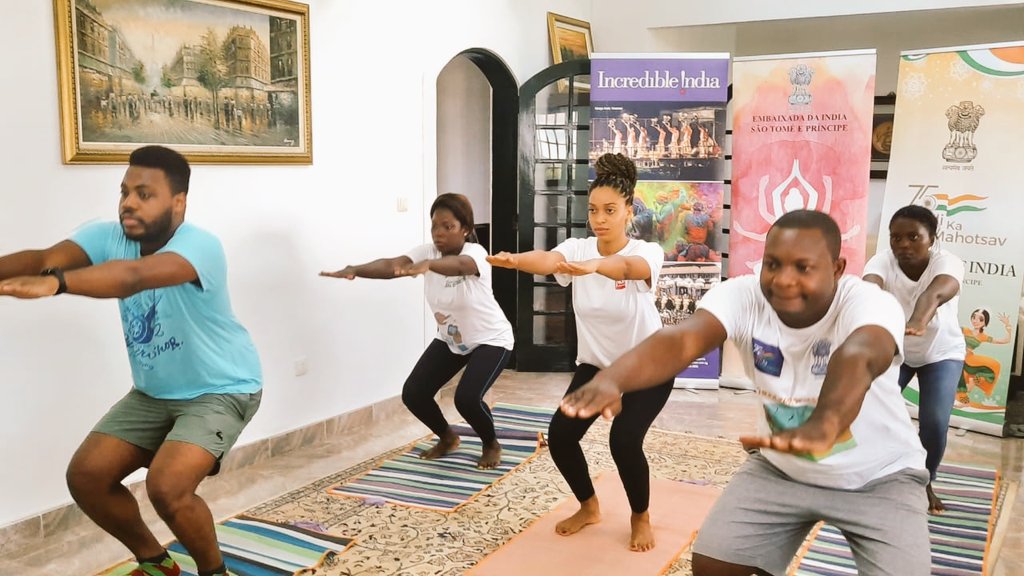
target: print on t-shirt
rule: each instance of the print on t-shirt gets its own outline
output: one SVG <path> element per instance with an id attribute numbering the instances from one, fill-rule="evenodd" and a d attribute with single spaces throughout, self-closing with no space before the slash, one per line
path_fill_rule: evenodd
<path id="1" fill-rule="evenodd" d="M 752 349 L 754 361 L 754 365 L 757 370 L 776 377 L 781 375 L 784 362 L 784 358 L 781 351 L 778 347 L 762 342 L 755 338 L 752 341 Z"/>
<path id="2" fill-rule="evenodd" d="M 832 342 L 822 339 L 815 342 L 812 347 L 813 361 L 811 368 L 811 373 L 816 376 L 824 377 L 826 373 L 831 351 Z"/>
<path id="3" fill-rule="evenodd" d="M 161 323 L 159 322 L 158 307 L 160 300 L 155 291 L 148 291 L 133 295 L 123 301 L 125 312 L 124 328 L 125 342 L 130 356 L 137 359 L 141 368 L 145 370 L 152 370 L 156 367 L 150 362 L 166 353 L 178 350 L 182 347 L 183 343 L 173 336 L 166 338 Z"/>
<path id="4" fill-rule="evenodd" d="M 814 404 L 793 405 L 764 401 L 765 416 L 772 434 L 796 428 L 807 422 L 815 408 Z M 829 449 L 803 455 L 804 458 L 814 461 L 819 461 L 830 456 L 849 450 L 858 445 L 848 427 L 844 432 L 840 434 L 835 444 Z"/>
<path id="5" fill-rule="evenodd" d="M 437 312 L 434 315 L 436 321 L 443 330 L 439 330 L 439 334 L 443 334 L 445 342 L 450 346 L 456 348 L 461 352 L 468 352 L 470 348 L 463 343 L 463 338 L 458 326 L 449 322 L 453 319 L 451 315 L 447 315 Z"/>

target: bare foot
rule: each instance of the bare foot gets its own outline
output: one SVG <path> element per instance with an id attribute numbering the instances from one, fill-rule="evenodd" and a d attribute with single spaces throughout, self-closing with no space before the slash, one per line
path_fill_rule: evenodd
<path id="1" fill-rule="evenodd" d="M 493 469 L 500 465 L 501 461 L 502 448 L 496 440 L 483 446 L 480 460 L 478 462 L 478 469 Z"/>
<path id="2" fill-rule="evenodd" d="M 644 552 L 653 549 L 655 545 L 655 541 L 650 521 L 649 510 L 639 514 L 635 513 L 631 514 L 631 534 L 629 547 L 631 551 Z"/>
<path id="3" fill-rule="evenodd" d="M 929 513 L 936 514 L 940 514 L 946 510 L 946 509 L 943 503 L 934 492 L 931 483 L 929 483 L 926 488 L 929 506 Z"/>
<path id="4" fill-rule="evenodd" d="M 567 536 L 576 533 L 586 526 L 600 521 L 600 510 L 598 501 L 596 495 L 581 503 L 580 510 L 571 516 L 556 524 L 555 532 L 563 536 Z"/>
<path id="5" fill-rule="evenodd" d="M 457 448 L 460 443 L 459 437 L 450 430 L 443 435 L 433 447 L 419 454 L 420 459 L 435 459 L 443 457 Z"/>

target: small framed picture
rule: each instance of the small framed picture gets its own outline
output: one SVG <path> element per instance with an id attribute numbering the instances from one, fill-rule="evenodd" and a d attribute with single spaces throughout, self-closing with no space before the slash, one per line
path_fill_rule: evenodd
<path id="1" fill-rule="evenodd" d="M 876 96 L 875 101 L 871 137 L 871 179 L 886 179 L 891 148 L 895 105 L 895 94 L 885 96 Z"/>
<path id="2" fill-rule="evenodd" d="M 556 64 L 572 60 L 589 59 L 594 50 L 590 25 L 588 22 L 549 12 L 547 14 L 548 21 L 549 39 L 553 57 L 553 63 Z"/>

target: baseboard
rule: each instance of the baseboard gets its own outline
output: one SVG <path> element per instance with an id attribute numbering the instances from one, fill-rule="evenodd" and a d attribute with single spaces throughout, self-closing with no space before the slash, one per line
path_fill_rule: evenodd
<path id="1" fill-rule="evenodd" d="M 405 410 L 400 397 L 393 397 L 349 412 L 271 437 L 235 447 L 222 462 L 221 473 L 233 472 L 300 449 L 305 448 L 374 424 L 391 420 L 396 414 Z M 16 555 L 39 544 L 43 539 L 59 533 L 93 528 L 92 522 L 74 502 L 67 504 L 4 526 L 0 527 L 0 556 Z M 141 480 L 127 485 L 133 494 L 140 499 L 145 497 L 145 481 Z M 449 395 L 447 389 L 441 394 Z"/>

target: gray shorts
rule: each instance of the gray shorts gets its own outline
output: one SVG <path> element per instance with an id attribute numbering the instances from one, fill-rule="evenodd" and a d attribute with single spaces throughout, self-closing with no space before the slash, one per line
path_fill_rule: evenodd
<path id="1" fill-rule="evenodd" d="M 162 444 L 168 440 L 183 442 L 199 446 L 213 455 L 218 461 L 210 475 L 218 473 L 221 459 L 231 448 L 260 405 L 262 391 L 250 394 L 206 394 L 190 400 L 169 400 L 153 398 L 134 388 L 117 402 L 95 426 L 93 432 L 110 435 L 155 454 Z"/>
<path id="2" fill-rule="evenodd" d="M 927 470 L 906 469 L 872 481 L 855 491 L 826 488 L 798 482 L 788 477 L 759 453 L 750 456 L 730 482 L 702 525 L 693 547 L 693 552 L 721 561 L 758 568 L 774 575 L 783 575 L 811 529 L 821 519 L 840 529 L 850 544 L 859 573 L 864 575 L 927 576 L 930 572 L 931 557 L 927 521 L 927 500 L 925 487 L 930 479 Z"/>

